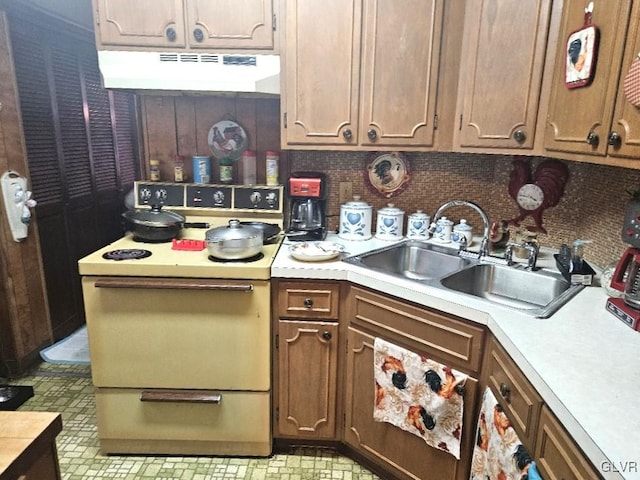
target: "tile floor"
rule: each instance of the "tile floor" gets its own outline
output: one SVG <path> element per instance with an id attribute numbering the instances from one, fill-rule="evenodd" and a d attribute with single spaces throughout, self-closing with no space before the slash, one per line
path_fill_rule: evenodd
<path id="1" fill-rule="evenodd" d="M 95 406 L 89 366 L 65 365 L 42 363 L 27 376 L 10 381 L 11 385 L 32 385 L 36 394 L 18 409 L 30 411 L 54 411 L 62 413 L 63 430 L 57 438 L 58 455 L 63 480 L 123 479 L 190 480 L 238 479 L 253 480 L 378 480 L 377 476 L 354 462 L 330 449 L 302 447 L 291 454 L 278 454 L 266 459 L 246 458 L 190 457 L 100 456 L 95 421 Z"/>

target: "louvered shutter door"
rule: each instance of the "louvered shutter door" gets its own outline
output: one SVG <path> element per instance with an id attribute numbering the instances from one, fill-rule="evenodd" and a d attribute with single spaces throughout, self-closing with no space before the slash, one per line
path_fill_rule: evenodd
<path id="1" fill-rule="evenodd" d="M 118 91 L 111 91 L 110 95 L 112 106 L 114 122 L 114 140 L 117 147 L 117 155 L 119 170 L 120 186 L 126 192 L 133 186 L 133 182 L 139 178 L 139 170 L 136 151 L 136 129 L 134 121 L 135 117 L 135 109 L 134 96 L 130 94 Z"/>
<path id="2" fill-rule="evenodd" d="M 47 64 L 45 52 L 40 41 L 32 35 L 23 34 L 21 29 L 12 29 L 12 43 L 14 62 L 20 99 L 20 106 L 30 174 L 31 186 L 40 209 L 63 201 L 63 188 L 60 165 L 58 155 L 51 100 L 47 75 Z"/>
<path id="3" fill-rule="evenodd" d="M 82 94 L 82 87 L 77 52 L 59 45 L 53 45 L 51 49 L 51 58 L 60 135 L 63 156 L 64 174 L 67 186 L 67 193 L 70 200 L 90 197 L 92 193 L 92 174 L 90 166 L 88 141 L 84 113 L 84 104 Z"/>
<path id="4" fill-rule="evenodd" d="M 81 58 L 81 67 L 84 80 L 89 122 L 89 135 L 91 152 L 92 172 L 97 193 L 117 190 L 117 171 L 115 159 L 114 144 L 112 129 L 109 96 L 108 92 L 102 88 L 97 62 L 97 57 L 93 55 L 88 55 Z"/>

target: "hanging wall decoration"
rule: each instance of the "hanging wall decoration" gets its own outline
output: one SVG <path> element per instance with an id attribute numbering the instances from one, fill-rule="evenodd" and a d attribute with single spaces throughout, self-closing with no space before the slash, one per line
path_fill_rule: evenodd
<path id="1" fill-rule="evenodd" d="M 373 192 L 382 197 L 389 198 L 399 195 L 408 187 L 410 180 L 409 163 L 400 152 L 389 152 L 381 154 L 374 153 L 365 166 L 364 175 L 365 182 Z"/>
<path id="2" fill-rule="evenodd" d="M 589 85 L 593 79 L 595 72 L 597 54 L 599 37 L 599 30 L 597 26 L 592 23 L 593 1 L 585 8 L 584 23 L 583 27 L 571 33 L 568 38 L 566 46 L 565 75 L 565 86 L 570 89 L 582 87 Z"/>

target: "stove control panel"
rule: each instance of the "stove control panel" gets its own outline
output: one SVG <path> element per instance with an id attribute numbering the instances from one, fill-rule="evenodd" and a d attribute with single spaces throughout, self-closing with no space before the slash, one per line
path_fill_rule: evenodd
<path id="1" fill-rule="evenodd" d="M 235 210 L 279 213 L 283 212 L 283 186 L 246 186 L 203 184 L 182 184 L 140 181 L 135 183 L 136 207 L 155 205 L 189 209 L 208 209 L 212 211 L 227 211 L 232 214 Z"/>
<path id="2" fill-rule="evenodd" d="M 230 187 L 201 185 L 188 185 L 186 188 L 186 199 L 185 206 L 191 208 L 191 207 L 212 208 L 223 208 L 228 209 L 232 207 L 232 188 Z"/>
<path id="3" fill-rule="evenodd" d="M 141 206 L 149 205 L 172 206 L 183 206 L 184 202 L 184 187 L 179 185 L 152 183 L 140 183 L 136 185 L 136 196 L 137 204 Z"/>
<path id="4" fill-rule="evenodd" d="M 267 210 L 273 210 L 277 211 L 282 209 L 282 197 L 280 189 L 270 187 L 266 188 L 252 187 L 238 187 L 234 189 L 234 205 L 236 209 Z"/>

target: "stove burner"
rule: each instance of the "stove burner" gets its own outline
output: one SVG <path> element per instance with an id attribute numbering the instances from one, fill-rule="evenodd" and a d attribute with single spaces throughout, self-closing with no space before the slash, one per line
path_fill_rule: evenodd
<path id="1" fill-rule="evenodd" d="M 218 263 L 248 263 L 258 261 L 264 258 L 264 254 L 260 251 L 259 253 L 251 257 L 246 258 L 242 259 L 222 259 L 209 255 L 208 258 L 210 261 Z"/>
<path id="2" fill-rule="evenodd" d="M 141 249 L 120 249 L 107 252 L 102 255 L 104 259 L 113 260 L 120 261 L 118 260 L 138 259 L 145 258 L 151 256 L 152 252 L 147 250 Z"/>

